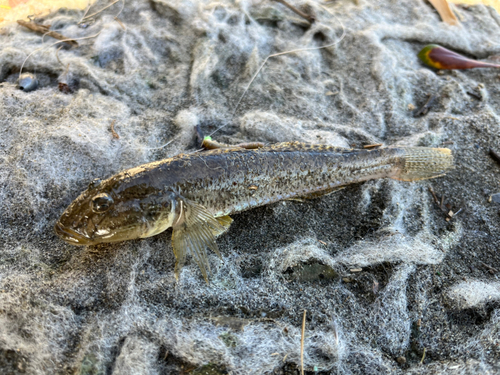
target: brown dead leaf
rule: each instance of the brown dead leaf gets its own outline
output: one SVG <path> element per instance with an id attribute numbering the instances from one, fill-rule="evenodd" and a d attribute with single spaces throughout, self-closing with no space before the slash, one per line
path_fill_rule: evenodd
<path id="1" fill-rule="evenodd" d="M 448 2 L 445 0 L 429 0 L 429 1 L 437 11 L 444 22 L 450 25 L 458 25 L 459 23 L 458 19 L 456 17 L 450 8 Z"/>

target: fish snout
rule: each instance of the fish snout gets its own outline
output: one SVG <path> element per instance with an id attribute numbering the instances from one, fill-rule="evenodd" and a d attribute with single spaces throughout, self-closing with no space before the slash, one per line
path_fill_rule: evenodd
<path id="1" fill-rule="evenodd" d="M 87 236 L 72 229 L 65 226 L 59 221 L 54 225 L 54 230 L 57 236 L 58 236 L 65 241 L 73 245 L 81 246 L 88 245 L 92 244 L 92 239 Z"/>

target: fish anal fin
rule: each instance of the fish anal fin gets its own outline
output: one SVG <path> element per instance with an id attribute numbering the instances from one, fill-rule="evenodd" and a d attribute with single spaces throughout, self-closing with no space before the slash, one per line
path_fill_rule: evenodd
<path id="1" fill-rule="evenodd" d="M 208 247 L 213 251 L 221 258 L 215 239 L 216 235 L 224 232 L 229 227 L 230 223 L 225 217 L 220 218 L 222 222 L 221 224 L 205 207 L 180 197 L 179 201 L 178 224 L 173 226 L 172 244 L 176 258 L 175 274 L 178 280 L 180 271 L 185 259 L 187 253 L 190 253 L 200 270 L 206 282 L 209 283 L 208 276 L 210 273 L 210 267 L 207 256 L 206 248 Z M 228 216 L 227 218 L 232 221 Z"/>

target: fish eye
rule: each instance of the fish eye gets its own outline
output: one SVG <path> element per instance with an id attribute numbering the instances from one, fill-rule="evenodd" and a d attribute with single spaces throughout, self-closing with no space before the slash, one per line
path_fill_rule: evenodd
<path id="1" fill-rule="evenodd" d="M 101 179 L 97 178 L 95 179 L 91 182 L 90 183 L 88 186 L 89 189 L 92 189 L 98 186 L 102 181 Z"/>
<path id="2" fill-rule="evenodd" d="M 97 195 L 92 199 L 92 210 L 97 213 L 101 213 L 107 211 L 114 202 L 112 198 L 107 194 L 106 193 L 102 193 Z"/>

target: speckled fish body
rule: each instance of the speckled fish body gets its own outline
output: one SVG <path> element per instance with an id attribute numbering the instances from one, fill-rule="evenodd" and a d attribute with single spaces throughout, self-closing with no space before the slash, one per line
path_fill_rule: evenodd
<path id="1" fill-rule="evenodd" d="M 298 143 L 283 143 L 256 149 L 222 149 L 177 156 L 126 170 L 106 180 L 94 182 L 67 209 L 55 227 L 56 233 L 68 242 L 77 245 L 85 245 L 148 237 L 173 227 L 173 249 L 177 259 L 176 270 L 177 277 L 187 252 L 191 253 L 207 280 L 208 262 L 206 256 L 206 246 L 218 253 L 215 237 L 227 230 L 232 220 L 227 215 L 286 199 L 319 196 L 346 185 L 367 180 L 386 177 L 409 181 L 436 177 L 443 174 L 452 167 L 452 158 L 450 150 L 429 148 L 383 148 L 371 150 L 356 150 Z"/>

